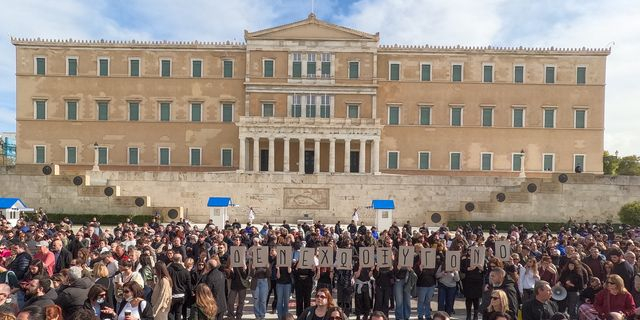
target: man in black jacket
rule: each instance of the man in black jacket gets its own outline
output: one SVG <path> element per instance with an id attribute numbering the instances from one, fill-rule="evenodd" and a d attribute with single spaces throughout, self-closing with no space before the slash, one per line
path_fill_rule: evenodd
<path id="1" fill-rule="evenodd" d="M 217 320 L 222 320 L 227 310 L 227 301 L 225 291 L 226 278 L 224 272 L 220 270 L 220 261 L 218 257 L 214 255 L 208 262 L 206 268 L 207 273 L 205 279 L 205 283 L 208 285 L 212 292 L 216 301 L 218 308 L 218 313 Z"/>
<path id="2" fill-rule="evenodd" d="M 61 292 L 55 300 L 55 304 L 59 305 L 63 311 L 63 317 L 68 319 L 76 311 L 82 309 L 90 288 L 95 284 L 91 279 L 82 277 L 82 268 L 78 266 L 74 266 L 69 269 L 68 274 L 70 285 Z"/>
<path id="3" fill-rule="evenodd" d="M 59 273 L 63 269 L 69 268 L 72 258 L 71 252 L 64 248 L 61 240 L 58 239 L 52 242 L 51 250 L 54 254 L 55 260 L 54 273 Z"/>
<path id="4" fill-rule="evenodd" d="M 173 296 L 171 307 L 169 314 L 169 319 L 174 320 L 179 320 L 186 319 L 186 313 L 187 307 L 185 303 L 192 294 L 193 290 L 192 288 L 190 272 L 183 266 L 182 255 L 178 253 L 175 253 L 172 259 L 172 263 L 168 266 L 168 270 L 171 277 L 173 286 L 172 290 Z"/>
<path id="5" fill-rule="evenodd" d="M 32 259 L 32 256 L 26 252 L 26 247 L 25 243 L 21 242 L 12 246 L 12 250 L 16 255 L 15 259 L 14 259 L 7 268 L 12 271 L 16 274 L 18 281 L 22 281 L 25 275 L 29 268 L 30 263 Z"/>
<path id="6" fill-rule="evenodd" d="M 506 275 L 506 271 L 500 267 L 492 269 L 489 275 L 489 280 L 488 289 L 483 294 L 483 298 L 482 305 L 480 310 L 484 310 L 488 307 L 490 303 L 491 293 L 494 290 L 502 290 L 506 293 L 508 300 L 508 308 L 516 314 L 518 313 L 518 293 L 515 286 L 515 282 L 508 276 Z"/>
<path id="7" fill-rule="evenodd" d="M 552 290 L 548 282 L 544 281 L 537 281 L 534 287 L 535 298 L 527 301 L 523 304 L 522 311 L 522 320 L 548 320 L 558 311 L 558 307 L 554 302 L 550 300 L 552 294 Z"/>
<path id="8" fill-rule="evenodd" d="M 57 299 L 57 294 L 55 290 L 52 286 L 51 280 L 42 276 L 38 276 L 31 280 L 27 286 L 26 290 L 28 299 L 24 304 L 22 309 L 26 308 L 32 305 L 38 306 L 43 308 L 50 305 L 54 305 L 54 300 Z"/>

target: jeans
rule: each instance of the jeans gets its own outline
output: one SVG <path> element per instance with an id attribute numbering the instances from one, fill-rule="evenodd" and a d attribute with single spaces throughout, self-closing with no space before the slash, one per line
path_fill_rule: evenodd
<path id="1" fill-rule="evenodd" d="M 457 291 L 457 287 L 449 287 L 439 284 L 438 289 L 438 310 L 447 312 L 449 314 L 453 314 L 454 306 L 455 299 Z"/>
<path id="2" fill-rule="evenodd" d="M 410 304 L 411 300 L 411 293 L 405 291 L 405 279 L 396 279 L 394 286 L 395 310 L 395 318 L 399 320 L 404 320 L 410 318 L 411 308 Z"/>
<path id="3" fill-rule="evenodd" d="M 266 315 L 267 307 L 267 299 L 269 290 L 269 286 L 268 279 L 264 278 L 265 279 L 256 279 L 256 288 L 252 293 L 254 301 L 254 314 L 257 319 L 264 319 Z"/>
<path id="4" fill-rule="evenodd" d="M 418 319 L 431 318 L 431 310 L 430 303 L 435 291 L 435 285 L 430 287 L 417 287 L 418 299 L 417 311 L 418 315 Z"/>
<path id="5" fill-rule="evenodd" d="M 287 313 L 289 312 L 288 307 L 289 298 L 291 293 L 291 284 L 281 284 L 276 284 L 276 288 L 277 302 L 276 307 L 278 319 L 284 319 Z"/>

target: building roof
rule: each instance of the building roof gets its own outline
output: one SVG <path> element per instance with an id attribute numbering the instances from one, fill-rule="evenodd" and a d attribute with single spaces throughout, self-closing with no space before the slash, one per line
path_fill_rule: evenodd
<path id="1" fill-rule="evenodd" d="M 271 40 L 280 39 L 287 40 L 302 39 L 325 40 L 340 40 L 363 41 L 368 41 L 379 42 L 379 33 L 371 34 L 353 29 L 341 26 L 317 19 L 315 14 L 311 13 L 307 18 L 299 21 L 274 27 L 253 32 L 245 31 L 245 40 Z"/>
<path id="2" fill-rule="evenodd" d="M 23 206 L 21 207 L 28 207 L 18 198 L 0 198 L 0 209 L 8 209 L 14 207 L 15 203 L 19 203 Z"/>
<path id="3" fill-rule="evenodd" d="M 230 197 L 209 197 L 207 206 L 210 207 L 226 207 L 231 206 L 232 202 Z"/>
<path id="4" fill-rule="evenodd" d="M 375 209 L 395 209 L 395 207 L 394 200 L 372 200 L 372 208 Z"/>

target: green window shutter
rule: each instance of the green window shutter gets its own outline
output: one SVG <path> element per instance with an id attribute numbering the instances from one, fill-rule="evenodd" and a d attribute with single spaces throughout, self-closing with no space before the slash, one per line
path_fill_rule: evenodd
<path id="1" fill-rule="evenodd" d="M 98 164 L 104 165 L 108 164 L 108 149 L 105 147 L 99 147 L 98 150 Z"/>
<path id="2" fill-rule="evenodd" d="M 452 68 L 452 81 L 457 82 L 463 81 L 462 80 L 462 65 L 453 65 Z"/>
<path id="3" fill-rule="evenodd" d="M 45 75 L 46 71 L 46 59 L 44 58 L 36 58 L 36 74 L 39 75 Z"/>
<path id="4" fill-rule="evenodd" d="M 422 64 L 421 69 L 421 80 L 424 81 L 431 81 L 431 65 L 429 64 Z"/>
<path id="5" fill-rule="evenodd" d="M 419 169 L 429 169 L 429 158 L 430 154 L 427 152 L 420 152 L 419 155 Z"/>
<path id="6" fill-rule="evenodd" d="M 554 128 L 554 122 L 555 124 L 554 118 L 555 114 L 555 110 L 551 109 L 545 109 L 544 112 L 544 128 Z"/>
<path id="7" fill-rule="evenodd" d="M 584 110 L 576 110 L 575 113 L 575 128 L 584 128 L 586 127 L 585 123 L 586 115 L 586 111 Z"/>
<path id="8" fill-rule="evenodd" d="M 517 83 L 523 83 L 524 81 L 524 67 L 522 66 L 515 66 L 514 69 L 514 82 Z"/>
<path id="9" fill-rule="evenodd" d="M 170 77 L 171 75 L 171 61 L 169 60 L 161 60 L 161 76 L 164 77 Z"/>
<path id="10" fill-rule="evenodd" d="M 200 160 L 201 150 L 199 149 L 191 149 L 190 152 L 190 165 L 193 166 L 200 166 L 201 164 L 201 158 Z"/>
<path id="11" fill-rule="evenodd" d="M 359 62 L 349 62 L 349 78 L 352 79 L 358 79 L 359 77 Z"/>
<path id="12" fill-rule="evenodd" d="M 462 109 L 460 108 L 452 108 L 451 111 L 451 125 L 454 126 L 461 126 L 462 124 Z"/>
<path id="13" fill-rule="evenodd" d="M 160 165 L 169 165 L 170 163 L 170 153 L 169 148 L 160 148 Z"/>
<path id="14" fill-rule="evenodd" d="M 108 119 L 108 103 L 106 102 L 98 102 L 98 120 L 103 121 L 107 121 Z"/>
<path id="15" fill-rule="evenodd" d="M 521 171 L 522 169 L 522 154 L 513 154 L 512 163 L 512 171 Z"/>
<path id="16" fill-rule="evenodd" d="M 431 108 L 429 107 L 421 107 L 420 110 L 420 124 L 423 125 L 431 125 L 431 118 L 430 120 L 431 114 Z"/>
<path id="17" fill-rule="evenodd" d="M 233 76 L 233 61 L 231 60 L 224 60 L 223 63 L 223 74 L 224 78 L 232 78 Z"/>
<path id="18" fill-rule="evenodd" d="M 130 102 L 129 105 L 129 121 L 139 121 L 139 103 L 135 102 Z"/>
<path id="19" fill-rule="evenodd" d="M 109 60 L 107 59 L 100 59 L 99 62 L 99 75 L 102 76 L 108 76 L 109 74 Z"/>
<path id="20" fill-rule="evenodd" d="M 546 171 L 553 171 L 553 155 L 544 155 L 544 165 L 543 170 Z"/>
<path id="21" fill-rule="evenodd" d="M 69 58 L 68 61 L 68 75 L 71 76 L 76 76 L 77 74 L 77 59 L 73 58 Z"/>
<path id="22" fill-rule="evenodd" d="M 389 125 L 398 125 L 399 123 L 399 114 L 400 112 L 399 107 L 389 107 L 389 117 L 388 122 L 389 120 Z"/>
<path id="23" fill-rule="evenodd" d="M 39 120 L 45 120 L 46 118 L 46 101 L 36 101 L 36 119 Z"/>
<path id="24" fill-rule="evenodd" d="M 295 104 L 294 103 L 291 107 L 291 116 L 294 117 L 301 117 L 301 105 Z"/>
<path id="25" fill-rule="evenodd" d="M 160 121 L 164 121 L 165 122 L 170 121 L 170 113 L 171 115 L 170 108 L 170 103 L 165 103 L 167 102 L 163 103 L 160 103 Z"/>
<path id="26" fill-rule="evenodd" d="M 461 168 L 461 157 L 460 153 L 451 153 L 450 156 L 450 169 L 453 170 L 460 170 Z"/>
<path id="27" fill-rule="evenodd" d="M 223 108 L 222 121 L 225 122 L 232 122 L 233 120 L 233 109 L 231 104 L 223 104 Z"/>
<path id="28" fill-rule="evenodd" d="M 274 77 L 274 61 L 272 60 L 264 60 L 264 67 L 263 65 L 264 73 L 264 77 Z"/>
<path id="29" fill-rule="evenodd" d="M 348 108 L 348 118 L 358 118 L 359 114 L 358 116 L 359 110 L 359 106 L 357 105 L 349 105 Z"/>
<path id="30" fill-rule="evenodd" d="M 584 155 L 575 155 L 574 157 L 574 161 L 575 165 L 574 168 L 576 168 L 579 166 L 584 172 Z"/>
<path id="31" fill-rule="evenodd" d="M 316 105 L 314 104 L 310 104 L 312 105 L 306 105 L 306 115 L 304 115 L 308 118 L 315 118 L 316 116 Z"/>
<path id="32" fill-rule="evenodd" d="M 307 63 L 307 77 L 313 78 L 316 74 L 316 62 L 310 61 L 308 62 Z"/>
<path id="33" fill-rule="evenodd" d="M 555 67 L 546 67 L 545 70 L 545 83 L 551 84 L 555 83 Z"/>
<path id="34" fill-rule="evenodd" d="M 388 155 L 389 159 L 388 160 L 388 169 L 398 169 L 398 152 L 389 152 Z"/>
<path id="35" fill-rule="evenodd" d="M 44 146 L 36 146 L 35 149 L 35 154 L 36 152 L 35 158 L 35 162 L 39 164 L 45 163 L 46 159 L 45 154 L 45 150 L 46 150 Z"/>
<path id="36" fill-rule="evenodd" d="M 202 76 L 202 61 L 198 60 L 194 60 L 193 62 L 192 60 L 192 77 L 197 78 L 203 77 Z"/>
<path id="37" fill-rule="evenodd" d="M 326 78 L 330 77 L 331 71 L 331 62 L 327 61 L 323 61 L 321 64 L 321 73 L 322 77 Z"/>
<path id="38" fill-rule="evenodd" d="M 524 109 L 518 108 L 517 109 L 513 109 L 513 127 L 520 128 L 524 127 Z"/>
<path id="39" fill-rule="evenodd" d="M 192 103 L 191 106 L 191 121 L 194 122 L 201 122 L 202 114 L 202 107 L 201 103 Z"/>
<path id="40" fill-rule="evenodd" d="M 300 61 L 294 61 L 292 67 L 292 77 L 295 78 L 301 78 L 302 70 Z"/>
<path id="41" fill-rule="evenodd" d="M 140 61 L 136 59 L 132 59 L 131 61 L 130 59 L 130 76 L 134 77 L 138 77 L 140 74 Z"/>
<path id="42" fill-rule="evenodd" d="M 139 149 L 137 148 L 129 148 L 129 160 L 128 160 L 130 165 L 138 165 L 139 161 L 138 156 Z"/>
<path id="43" fill-rule="evenodd" d="M 222 152 L 222 166 L 225 167 L 231 167 L 232 165 L 232 150 L 230 149 L 223 149 Z"/>
<path id="44" fill-rule="evenodd" d="M 70 120 L 77 120 L 77 102 L 75 101 L 68 101 L 67 104 L 67 119 Z"/>
<path id="45" fill-rule="evenodd" d="M 67 147 L 67 163 L 70 164 L 75 164 L 77 159 L 76 158 L 76 147 Z"/>
<path id="46" fill-rule="evenodd" d="M 331 113 L 331 109 L 330 105 L 321 105 L 320 108 L 320 117 L 323 118 L 330 118 Z"/>
<path id="47" fill-rule="evenodd" d="M 586 82 L 586 67 L 578 67 L 577 70 L 577 84 L 585 84 Z"/>
<path id="48" fill-rule="evenodd" d="M 485 65 L 484 67 L 483 65 L 483 82 L 488 83 L 494 82 L 493 81 L 493 66 L 489 65 Z"/>
<path id="49" fill-rule="evenodd" d="M 491 108 L 483 108 L 482 113 L 482 123 L 483 127 L 491 127 L 493 124 L 493 118 L 492 120 L 493 113 L 493 109 Z"/>
<path id="50" fill-rule="evenodd" d="M 390 64 L 390 76 L 389 80 L 396 81 L 398 81 L 400 77 L 400 64 L 395 63 L 391 63 L 393 64 Z"/>
<path id="51" fill-rule="evenodd" d="M 263 117 L 273 117 L 274 115 L 273 104 L 269 103 L 265 103 L 264 105 L 263 103 Z"/>
<path id="52" fill-rule="evenodd" d="M 492 155 L 490 154 L 482 154 L 482 159 L 481 170 L 486 171 L 492 170 L 491 169 Z"/>

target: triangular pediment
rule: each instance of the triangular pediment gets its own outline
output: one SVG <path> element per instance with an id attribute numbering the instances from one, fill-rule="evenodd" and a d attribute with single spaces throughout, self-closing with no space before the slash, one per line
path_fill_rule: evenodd
<path id="1" fill-rule="evenodd" d="M 341 40 L 364 41 L 373 41 L 377 42 L 380 39 L 378 34 L 371 34 L 340 26 L 317 19 L 314 14 L 310 14 L 308 18 L 303 20 L 288 24 L 267 29 L 254 32 L 249 32 L 245 30 L 245 41 L 254 40 Z"/>

